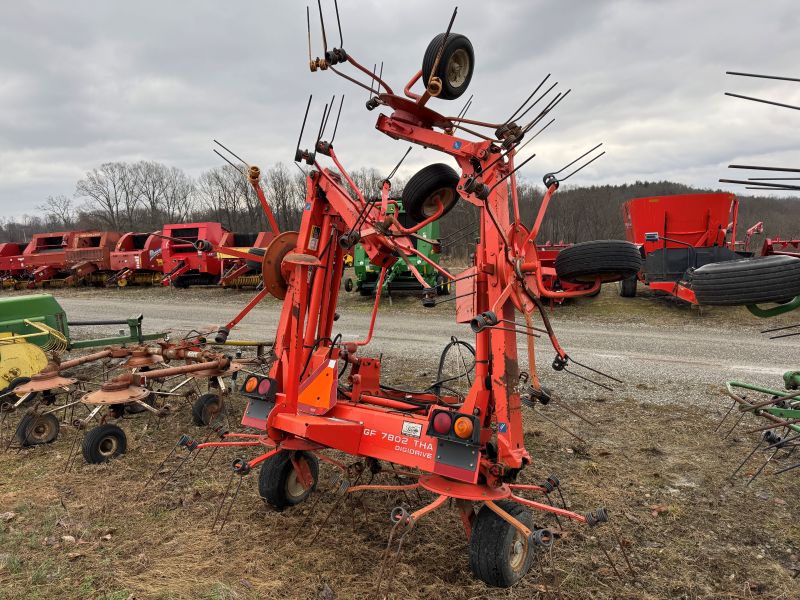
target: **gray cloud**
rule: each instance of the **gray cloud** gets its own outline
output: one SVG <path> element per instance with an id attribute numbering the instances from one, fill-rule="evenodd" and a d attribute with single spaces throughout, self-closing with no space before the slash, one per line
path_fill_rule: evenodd
<path id="1" fill-rule="evenodd" d="M 220 163 L 210 151 L 210 139 L 217 137 L 260 166 L 290 160 L 308 92 L 315 96 L 310 122 L 314 122 L 332 93 L 348 95 L 336 147 L 347 164 L 388 170 L 406 148 L 374 131 L 375 116 L 363 107 L 368 94 L 329 73 L 309 73 L 306 64 L 305 4 L 290 1 L 186 2 L 141 1 L 124 3 L 80 0 L 71 2 L 4 2 L 0 8 L 0 217 L 32 213 L 48 194 L 72 193 L 76 179 L 103 161 L 151 159 L 182 167 L 193 175 Z M 496 120 L 505 118 L 547 72 L 572 94 L 556 111 L 557 123 L 535 143 L 538 156 L 524 171 L 531 179 L 567 161 L 602 140 L 609 154 L 582 173 L 576 183 L 622 182 L 638 179 L 670 179 L 696 185 L 714 185 L 730 162 L 741 160 L 797 166 L 795 112 L 723 97 L 726 90 L 800 104 L 800 85 L 724 76 L 729 69 L 795 76 L 796 36 L 800 12 L 790 0 L 757 3 L 749 1 L 527 1 L 485 2 L 461 1 L 455 29 L 470 36 L 476 51 L 476 71 L 470 91 L 476 98 L 470 117 Z M 399 89 L 418 68 L 426 43 L 446 25 L 451 5 L 419 0 L 396 2 L 340 0 L 346 49 L 367 65 L 384 60 L 386 79 Z M 404 175 L 442 155 L 416 148 L 404 167 Z M 325 1 L 329 39 L 336 39 L 332 2 Z M 457 112 L 462 103 L 431 103 L 447 114 Z M 321 46 L 312 9 L 315 52 Z"/>

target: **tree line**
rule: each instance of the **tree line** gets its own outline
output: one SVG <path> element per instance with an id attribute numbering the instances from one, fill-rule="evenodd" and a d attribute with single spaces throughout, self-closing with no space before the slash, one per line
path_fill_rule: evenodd
<path id="1" fill-rule="evenodd" d="M 147 232 L 159 230 L 166 223 L 215 221 L 232 231 L 242 233 L 269 230 L 268 224 L 255 193 L 242 173 L 228 165 L 207 170 L 195 179 L 178 168 L 151 161 L 105 163 L 89 171 L 76 183 L 73 195 L 50 196 L 37 207 L 37 213 L 17 219 L 0 219 L 0 241 L 24 241 L 37 232 L 88 229 Z M 637 182 L 629 184 L 593 186 L 565 186 L 553 197 L 537 242 L 578 242 L 587 240 L 625 238 L 620 205 L 631 198 L 713 191 L 666 181 L 656 182 Z M 279 163 L 262 172 L 262 186 L 281 230 L 298 229 L 305 202 L 305 174 Z M 755 222 L 763 220 L 765 235 L 785 237 L 800 236 L 797 218 L 786 218 L 798 214 L 798 199 L 761 196 L 739 196 L 740 204 L 738 239 Z M 464 256 L 471 250 L 477 235 L 477 211 L 472 205 L 461 201 L 441 222 L 443 249 L 449 254 Z M 543 186 L 522 180 L 518 185 L 521 219 L 528 227 L 533 222 L 544 193 Z M 349 173 L 366 197 L 378 197 L 384 176 L 375 169 L 362 168 Z M 392 197 L 401 196 L 404 180 L 393 179 Z M 762 240 L 754 239 L 756 248 Z"/>

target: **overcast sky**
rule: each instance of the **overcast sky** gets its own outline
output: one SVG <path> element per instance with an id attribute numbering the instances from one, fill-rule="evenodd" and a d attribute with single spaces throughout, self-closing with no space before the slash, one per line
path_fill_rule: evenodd
<path id="1" fill-rule="evenodd" d="M 249 161 L 264 168 L 278 161 L 290 163 L 308 93 L 314 93 L 311 120 L 316 123 L 323 104 L 334 93 L 347 93 L 336 148 L 347 167 L 373 166 L 387 172 L 407 148 L 373 130 L 377 113 L 365 110 L 366 93 L 329 72 L 310 73 L 307 67 L 305 3 L 286 0 L 188 1 L 4 1 L 0 5 L 0 217 L 31 213 L 49 194 L 73 194 L 76 181 L 88 170 L 106 161 L 154 160 L 181 167 L 193 176 L 222 163 L 211 151 L 213 137 L 221 140 Z M 572 181 L 577 184 L 665 179 L 706 187 L 731 174 L 724 167 L 735 160 L 780 166 L 798 166 L 798 112 L 725 97 L 726 90 L 800 105 L 800 84 L 725 76 L 726 69 L 799 77 L 800 9 L 796 0 L 569 1 L 565 0 L 461 1 L 454 31 L 470 36 L 476 55 L 476 68 L 469 91 L 475 95 L 471 118 L 503 121 L 546 73 L 573 92 L 556 110 L 556 123 L 524 151 L 538 153 L 523 173 L 536 180 L 602 140 L 608 153 Z M 385 60 L 384 76 L 398 91 L 418 68 L 428 41 L 445 28 L 454 4 L 427 0 L 377 1 L 339 0 L 346 50 L 366 65 Z M 415 147 L 401 174 L 447 157 Z M 337 41 L 332 0 L 323 0 L 330 40 Z M 430 106 L 446 114 L 458 113 L 463 101 L 432 101 Z M 314 52 L 321 50 L 317 16 L 311 11 Z"/>

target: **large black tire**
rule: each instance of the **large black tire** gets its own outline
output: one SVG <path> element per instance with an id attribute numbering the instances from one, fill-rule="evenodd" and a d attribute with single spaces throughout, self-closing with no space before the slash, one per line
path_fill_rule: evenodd
<path id="1" fill-rule="evenodd" d="M 636 275 L 626 278 L 621 281 L 620 296 L 627 298 L 632 298 L 636 296 L 638 281 L 638 277 Z"/>
<path id="2" fill-rule="evenodd" d="M 296 451 L 296 459 L 305 461 L 310 470 L 313 482 L 309 489 L 304 489 L 298 479 L 291 458 L 291 451 L 284 450 L 266 460 L 261 467 L 259 477 L 259 494 L 266 503 L 279 510 L 302 503 L 315 489 L 318 481 L 319 467 L 318 459 L 313 454 L 303 451 Z"/>
<path id="3" fill-rule="evenodd" d="M 466 36 L 450 32 L 435 73 L 432 71 L 445 34 L 441 33 L 435 37 L 429 44 L 424 55 L 422 69 L 423 83 L 427 86 L 432 75 L 438 77 L 442 83 L 442 90 L 437 97 L 446 100 L 452 100 L 461 96 L 469 86 L 474 69 L 475 60 L 472 44 Z"/>
<path id="4" fill-rule="evenodd" d="M 119 427 L 113 424 L 102 424 L 91 429 L 85 435 L 82 444 L 82 452 L 86 461 L 91 464 L 99 464 L 104 463 L 125 453 L 127 449 L 127 438 L 125 432 Z"/>
<path id="5" fill-rule="evenodd" d="M 344 284 L 344 290 L 349 293 L 350 291 L 351 293 L 354 288 L 355 284 L 354 285 L 353 279 L 348 277 L 345 281 Z"/>
<path id="6" fill-rule="evenodd" d="M 219 395 L 212 393 L 207 393 L 198 397 L 193 404 L 192 409 L 192 420 L 195 425 L 200 426 L 205 426 L 210 424 L 224 409 L 224 403 L 222 399 Z"/>
<path id="7" fill-rule="evenodd" d="M 599 276 L 603 283 L 619 281 L 637 274 L 643 265 L 639 249 L 632 243 L 621 240 L 599 240 L 579 243 L 568 247 L 560 251 L 555 260 L 555 267 L 558 278 L 564 281 L 575 283 L 591 283 Z"/>
<path id="8" fill-rule="evenodd" d="M 255 272 L 260 273 L 262 269 L 262 260 L 258 259 L 259 260 L 246 260 L 246 266 L 251 270 Z M 266 248 L 254 247 L 248 250 L 248 254 L 251 254 L 255 256 L 261 257 L 265 256 Z"/>
<path id="9" fill-rule="evenodd" d="M 437 207 L 436 198 L 440 200 L 444 207 L 442 216 L 451 210 L 460 198 L 456 188 L 460 178 L 456 171 L 446 164 L 436 163 L 425 167 L 412 176 L 403 190 L 402 199 L 403 206 L 407 214 L 417 223 L 421 222 L 436 214 Z"/>
<path id="10" fill-rule="evenodd" d="M 700 305 L 743 305 L 783 301 L 800 295 L 800 259 L 789 256 L 774 255 L 765 257 L 749 258 L 708 264 L 689 272 L 687 279 Z"/>
<path id="11" fill-rule="evenodd" d="M 535 547 L 531 540 L 526 546 L 522 535 L 512 526 L 491 510 L 488 506 L 484 505 L 477 514 L 473 524 L 469 549 L 470 566 L 474 576 L 490 586 L 497 587 L 509 587 L 515 584 L 529 571 L 535 556 Z M 516 502 L 505 500 L 496 503 L 499 507 L 531 529 L 534 527 L 531 512 Z"/>
<path id="12" fill-rule="evenodd" d="M 54 442 L 58 436 L 60 425 L 58 418 L 53 414 L 38 415 L 36 414 L 30 414 L 22 417 L 16 430 L 15 437 L 22 447 L 26 447 Z"/>
<path id="13" fill-rule="evenodd" d="M 24 402 L 28 402 L 33 399 L 38 395 L 38 392 L 30 392 L 22 396 L 9 394 L 17 387 L 30 382 L 32 378 L 28 377 L 16 377 L 11 380 L 6 388 L 0 393 L 3 397 L 1 402 L 10 402 L 17 403 L 21 398 Z"/>

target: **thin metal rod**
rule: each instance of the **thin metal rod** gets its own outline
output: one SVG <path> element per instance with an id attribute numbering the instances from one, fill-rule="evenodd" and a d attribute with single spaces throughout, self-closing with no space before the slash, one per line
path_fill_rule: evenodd
<path id="1" fill-rule="evenodd" d="M 800 173 L 800 168 L 788 168 L 778 167 L 758 166 L 746 165 L 732 164 L 727 166 L 730 168 L 740 169 L 757 170 L 772 171 L 783 172 L 795 172 Z"/>
<path id="2" fill-rule="evenodd" d="M 772 184 L 767 182 L 763 182 L 758 185 L 762 189 L 790 190 L 800 190 L 800 186 L 795 186 L 783 184 Z M 748 185 L 752 183 L 752 182 L 744 180 L 724 179 L 719 179 L 719 183 L 727 183 L 744 185 Z"/>
<path id="3" fill-rule="evenodd" d="M 800 110 L 800 106 L 796 106 L 758 98 L 727 92 L 725 92 L 725 95 L 728 96 L 752 101 L 765 104 L 797 110 Z"/>
<path id="4" fill-rule="evenodd" d="M 401 165 L 412 149 L 412 146 L 409 147 L 403 156 L 399 161 L 394 168 L 390 173 L 385 179 L 386 181 L 390 181 L 393 176 L 394 176 Z"/>
<path id="5" fill-rule="evenodd" d="M 233 163 L 226 157 L 215 149 L 212 149 L 214 153 L 215 153 L 219 156 L 231 166 L 243 175 L 245 175 L 244 171 L 238 166 Z"/>
<path id="6" fill-rule="evenodd" d="M 338 125 L 343 105 L 344 97 L 344 95 L 343 95 L 340 102 L 340 106 L 338 110 L 337 117 L 332 137 L 331 136 L 330 144 L 332 144 L 335 138 L 338 129 Z"/>
<path id="7" fill-rule="evenodd" d="M 536 156 L 536 154 L 532 154 L 531 156 L 526 159 L 512 170 L 512 171 L 497 181 L 489 190 L 489 194 L 502 183 L 512 175 L 514 174 L 526 164 Z M 498 227 L 499 230 L 499 224 Z"/>
<path id="8" fill-rule="evenodd" d="M 338 6 L 338 1 L 334 0 L 335 12 L 336 13 L 337 25 L 340 38 L 340 43 L 339 47 L 343 49 L 343 38 L 341 26 L 340 17 Z"/>
<path id="9" fill-rule="evenodd" d="M 800 79 L 796 78 L 787 77 L 781 76 L 776 76 L 757 74 L 740 72 L 726 71 L 726 74 L 731 75 L 749 77 L 777 80 L 785 81 L 800 82 Z"/>
<path id="10" fill-rule="evenodd" d="M 318 0 L 318 6 L 321 26 L 323 42 L 324 52 L 327 53 L 327 41 L 324 23 L 324 20 L 321 7 L 321 0 Z"/>
<path id="11" fill-rule="evenodd" d="M 302 124 L 296 148 L 296 151 L 299 150 L 300 144 L 302 140 L 302 137 L 307 120 L 308 115 L 313 95 L 309 95 L 309 97 Z"/>
<path id="12" fill-rule="evenodd" d="M 249 166 L 249 163 L 240 157 L 216 139 L 212 140 L 218 145 L 224 149 L 233 156 L 244 164 L 244 165 Z"/>
<path id="13" fill-rule="evenodd" d="M 531 93 L 526 99 L 503 124 L 507 124 L 513 120 L 517 115 L 525 106 L 530 100 L 538 91 L 551 75 L 549 72 L 543 79 L 540 83 Z"/>
<path id="14" fill-rule="evenodd" d="M 558 181 L 563 182 L 567 180 L 577 173 L 584 169 L 604 155 L 605 155 L 605 151 L 601 152 L 601 153 L 590 160 L 570 173 Z"/>
<path id="15" fill-rule="evenodd" d="M 563 167 L 559 170 L 551 173 L 555 175 L 565 170 L 595 150 L 602 146 L 601 142 L 594 147 Z"/>

